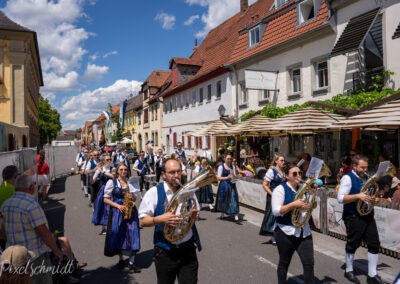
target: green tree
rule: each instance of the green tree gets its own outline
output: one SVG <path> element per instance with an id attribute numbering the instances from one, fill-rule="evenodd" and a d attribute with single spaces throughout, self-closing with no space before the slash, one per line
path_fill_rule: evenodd
<path id="1" fill-rule="evenodd" d="M 56 138 L 57 134 L 61 129 L 60 115 L 56 109 L 53 109 L 49 101 L 41 96 L 39 96 L 39 126 L 40 140 L 40 144 L 44 144 L 51 141 Z"/>
<path id="2" fill-rule="evenodd" d="M 120 122 L 119 123 L 119 119 L 115 119 L 113 120 L 117 125 L 117 129 L 115 135 L 113 135 L 111 136 L 111 140 L 112 142 L 121 141 L 123 137 L 123 133 Z"/>

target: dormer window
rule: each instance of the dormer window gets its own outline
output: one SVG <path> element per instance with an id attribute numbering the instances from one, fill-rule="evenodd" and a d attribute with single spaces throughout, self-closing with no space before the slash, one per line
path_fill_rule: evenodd
<path id="1" fill-rule="evenodd" d="M 256 45 L 260 42 L 261 36 L 261 25 L 257 25 L 249 30 L 249 47 L 255 46 Z"/>
<path id="2" fill-rule="evenodd" d="M 316 15 L 320 5 L 320 0 L 304 0 L 298 4 L 298 24 L 302 24 L 314 18 Z"/>
<path id="3" fill-rule="evenodd" d="M 279 8 L 289 2 L 289 0 L 275 0 L 275 1 L 270 10 L 278 9 Z"/>

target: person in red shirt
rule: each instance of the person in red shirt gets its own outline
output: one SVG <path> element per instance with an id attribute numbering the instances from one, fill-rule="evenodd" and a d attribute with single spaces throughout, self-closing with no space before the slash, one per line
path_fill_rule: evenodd
<path id="1" fill-rule="evenodd" d="M 47 163 L 45 161 L 45 157 L 44 152 L 41 152 L 40 155 L 39 160 L 37 164 L 38 185 L 38 187 L 39 193 L 41 188 L 42 196 L 42 204 L 46 204 L 49 202 L 46 200 L 47 196 L 48 190 L 50 186 L 50 182 L 48 177 L 49 173 L 49 167 Z"/>

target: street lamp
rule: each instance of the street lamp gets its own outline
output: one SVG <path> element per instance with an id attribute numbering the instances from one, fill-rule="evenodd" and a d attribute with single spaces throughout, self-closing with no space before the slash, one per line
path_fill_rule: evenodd
<path id="1" fill-rule="evenodd" d="M 235 119 L 231 118 L 227 115 L 225 115 L 226 109 L 224 106 L 224 105 L 221 104 L 218 109 L 219 114 L 220 118 L 220 120 L 231 123 L 232 124 L 234 124 L 236 122 Z"/>

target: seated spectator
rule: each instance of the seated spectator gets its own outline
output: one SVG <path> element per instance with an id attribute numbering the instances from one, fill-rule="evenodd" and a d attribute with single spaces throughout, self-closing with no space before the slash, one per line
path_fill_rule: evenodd
<path id="1" fill-rule="evenodd" d="M 3 204 L 0 209 L 1 217 L 1 224 L 0 231 L 5 233 L 7 242 L 6 247 L 17 245 L 21 245 L 34 252 L 37 257 L 31 264 L 32 269 L 39 266 L 52 267 L 52 260 L 50 257 L 50 251 L 54 254 L 55 261 L 60 261 L 64 259 L 64 251 L 69 257 L 73 258 L 72 250 L 67 239 L 63 240 L 59 240 L 59 245 L 48 228 L 46 217 L 42 208 L 34 198 L 35 186 L 35 182 L 33 177 L 25 174 L 20 174 L 15 181 L 15 193 L 7 200 Z M 52 277 L 51 270 L 33 275 L 31 278 L 36 283 L 52 283 Z"/>
<path id="2" fill-rule="evenodd" d="M 29 269 L 29 263 L 35 256 L 34 252 L 28 250 L 23 246 L 17 245 L 8 247 L 3 253 L 2 252 L 0 265 L 2 269 L 0 276 L 0 283 L 22 283 L 20 284 L 30 283 L 29 276 L 31 271 Z M 12 273 L 12 271 L 18 271 L 21 273 Z"/>
<path id="3" fill-rule="evenodd" d="M 3 183 L 0 186 L 0 206 L 8 199 L 13 195 L 15 191 L 15 187 L 14 186 L 16 178 L 18 175 L 18 169 L 17 167 L 13 165 L 9 165 L 4 168 L 2 172 Z M 4 235 L 0 233 L 0 246 L 3 250 L 4 249 L 6 244 Z"/>
<path id="4" fill-rule="evenodd" d="M 4 168 L 2 172 L 2 177 L 3 181 L 1 185 L 0 186 L 0 208 L 4 201 L 6 200 L 12 196 L 14 194 L 15 188 L 14 189 L 15 180 L 18 174 L 18 169 L 17 167 L 13 165 L 9 165 Z"/>
<path id="5" fill-rule="evenodd" d="M 393 192 L 392 196 L 391 197 L 391 201 L 394 203 L 400 203 L 400 180 L 396 177 L 394 177 L 392 181 L 391 188 Z"/>

